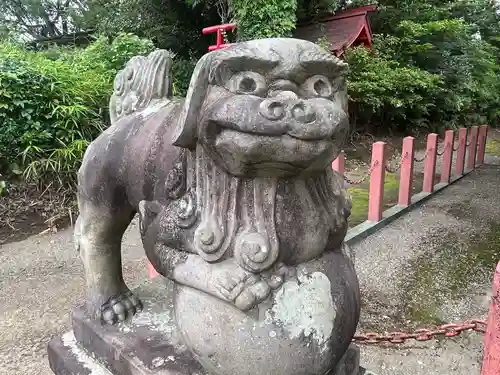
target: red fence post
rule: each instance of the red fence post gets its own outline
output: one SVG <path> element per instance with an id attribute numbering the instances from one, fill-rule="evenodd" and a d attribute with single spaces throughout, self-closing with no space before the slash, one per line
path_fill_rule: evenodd
<path id="1" fill-rule="evenodd" d="M 458 176 L 462 175 L 464 171 L 464 166 L 466 150 L 467 136 L 467 128 L 460 128 L 459 131 L 458 147 L 457 151 L 456 166 L 455 165 L 456 175 Z"/>
<path id="2" fill-rule="evenodd" d="M 448 183 L 450 182 L 453 153 L 454 143 L 454 130 L 448 130 L 445 132 L 444 147 L 442 159 L 441 176 L 440 183 Z"/>
<path id="3" fill-rule="evenodd" d="M 434 188 L 434 182 L 436 166 L 437 150 L 438 140 L 438 136 L 435 132 L 428 135 L 427 141 L 426 156 L 425 162 L 424 171 L 423 192 L 432 193 Z"/>
<path id="4" fill-rule="evenodd" d="M 385 165 L 386 164 L 385 155 L 385 142 L 380 141 L 374 143 L 372 147 L 372 153 L 370 183 L 369 197 L 368 218 L 369 221 L 378 222 L 382 219 L 382 214 L 384 191 Z"/>
<path id="5" fill-rule="evenodd" d="M 496 375 L 500 374 L 500 263 L 498 263 L 495 271 L 493 283 L 493 294 L 492 294 L 490 310 L 484 342 L 484 354 L 481 372 L 481 375 Z"/>
<path id="6" fill-rule="evenodd" d="M 149 279 L 152 279 L 158 276 L 159 276 L 159 274 L 150 262 L 148 260 L 148 275 Z"/>
<path id="7" fill-rule="evenodd" d="M 470 140 L 467 167 L 468 170 L 473 170 L 475 167 L 475 162 L 477 151 L 478 129 L 477 125 L 470 128 Z"/>
<path id="8" fill-rule="evenodd" d="M 480 166 L 484 164 L 485 151 L 488 131 L 488 125 L 483 125 L 479 127 L 478 146 L 478 150 L 476 164 L 478 166 Z"/>
<path id="9" fill-rule="evenodd" d="M 341 151 L 338 156 L 332 163 L 332 169 L 338 173 L 343 176 L 345 173 L 345 157 L 343 151 Z"/>
<path id="10" fill-rule="evenodd" d="M 409 136 L 404 138 L 403 142 L 402 151 L 402 162 L 400 176 L 399 196 L 398 200 L 398 204 L 404 206 L 409 206 L 411 202 L 412 192 L 413 173 L 414 159 L 414 137 Z"/>

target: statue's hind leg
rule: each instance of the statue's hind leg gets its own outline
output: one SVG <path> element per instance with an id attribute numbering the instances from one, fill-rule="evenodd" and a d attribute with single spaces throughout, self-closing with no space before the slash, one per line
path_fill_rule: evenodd
<path id="1" fill-rule="evenodd" d="M 123 280 L 121 256 L 121 244 L 123 235 L 134 215 L 133 208 L 116 209 L 111 210 L 105 205 L 97 205 L 80 196 L 79 201 L 80 214 L 77 220 L 75 230 L 75 243 L 80 252 L 81 257 L 84 264 L 87 289 L 87 310 L 91 316 L 109 324 L 124 320 L 141 309 L 141 303 L 130 291 Z"/>

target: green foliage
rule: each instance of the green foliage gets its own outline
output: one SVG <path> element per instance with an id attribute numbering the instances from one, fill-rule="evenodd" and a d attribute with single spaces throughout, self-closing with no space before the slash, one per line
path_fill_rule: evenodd
<path id="1" fill-rule="evenodd" d="M 67 0 L 63 1 L 57 0 L 2 0 L 0 3 L 0 35 L 10 33 L 14 33 L 18 35 L 29 35 L 34 38 L 47 37 L 53 37 L 67 34 L 76 31 L 80 31 L 80 24 L 82 19 L 88 10 L 84 0 Z"/>
<path id="2" fill-rule="evenodd" d="M 155 49 L 153 42 L 148 39 L 142 39 L 133 34 L 127 33 L 121 33 L 110 43 L 107 37 L 100 37 L 88 47 L 82 50 L 76 50 L 74 54 L 70 57 L 66 57 L 68 61 L 87 70 L 96 70 L 102 72 L 108 77 L 114 76 L 118 70 L 122 69 L 130 58 L 137 55 L 146 55 Z"/>
<path id="3" fill-rule="evenodd" d="M 274 37 L 287 37 L 291 36 L 296 24 L 297 0 L 256 0 L 251 2 L 243 0 L 232 0 L 231 4 L 233 8 L 234 17 L 238 27 L 238 40 L 241 41 L 255 39 Z"/>
<path id="4" fill-rule="evenodd" d="M 437 97 L 427 97 L 427 101 L 432 101 L 435 106 L 434 110 L 429 111 L 428 117 L 430 122 L 439 126 L 455 128 L 460 126 L 485 122 L 493 123 L 497 121 L 499 116 L 497 94 L 500 87 L 500 70 L 497 62 L 498 50 L 486 42 L 478 39 L 473 36 L 471 27 L 462 20 L 450 19 L 446 20 L 418 23 L 411 21 L 402 21 L 396 29 L 396 35 L 379 37 L 377 41 L 377 49 L 385 58 L 394 60 L 401 64 L 440 76 L 446 89 Z"/>
<path id="5" fill-rule="evenodd" d="M 194 68 L 196 64 L 196 60 L 175 59 L 173 66 L 173 92 L 174 96 L 185 97 L 187 93 Z"/>
<path id="6" fill-rule="evenodd" d="M 356 122 L 366 125 L 410 131 L 416 130 L 423 125 L 435 130 L 443 128 L 454 128 L 481 123 L 495 124 L 500 118 L 499 104 L 500 76 L 498 37 L 500 29 L 500 18 L 496 10 L 497 6 L 491 0 L 447 1 L 379 0 L 379 9 L 372 17 L 372 28 L 375 34 L 375 45 L 372 55 L 359 50 L 348 53 L 347 58 L 351 64 L 350 93 L 354 103 L 350 108 Z M 371 1 L 358 0 L 356 5 L 367 4 Z"/>
<path id="7" fill-rule="evenodd" d="M 112 83 L 115 75 L 132 56 L 147 53 L 154 48 L 152 43 L 127 34 L 122 34 L 111 43 L 104 39 L 99 39 L 86 50 L 54 49 L 42 52 L 30 52 L 9 44 L 0 44 L 0 172 L 5 173 L 23 173 L 26 179 L 41 182 L 56 181 L 62 184 L 72 183 L 86 147 L 105 127 L 105 110 L 112 88 Z"/>
<path id="8" fill-rule="evenodd" d="M 394 130 L 403 130 L 407 127 L 415 128 L 428 126 L 428 114 L 435 107 L 432 98 L 437 97 L 442 91 L 442 81 L 439 76 L 413 67 L 403 66 L 394 60 L 387 59 L 375 52 L 371 52 L 363 47 L 358 47 L 347 52 L 346 59 L 350 66 L 348 81 L 348 90 L 351 102 L 350 109 L 353 124 L 370 124 L 377 127 L 384 126 Z"/>
<path id="9" fill-rule="evenodd" d="M 331 14 L 338 10 L 338 9 L 342 7 L 343 3 L 341 0 L 299 0 L 297 10 L 297 18 L 300 20 L 307 20 L 322 16 L 326 14 Z"/>
<path id="10" fill-rule="evenodd" d="M 331 44 L 326 37 L 320 37 L 316 42 L 317 45 L 323 48 L 328 51 L 331 51 Z"/>
<path id="11" fill-rule="evenodd" d="M 87 17 L 87 25 L 92 28 L 96 28 L 99 33 L 113 38 L 124 32 L 131 33 L 152 40 L 157 48 L 172 50 L 179 57 L 189 59 L 193 57 L 197 58 L 206 52 L 213 39 L 207 37 L 203 37 L 201 31 L 204 27 L 221 23 L 215 6 L 207 6 L 201 1 L 171 0 L 87 0 L 88 5 L 92 10 Z"/>

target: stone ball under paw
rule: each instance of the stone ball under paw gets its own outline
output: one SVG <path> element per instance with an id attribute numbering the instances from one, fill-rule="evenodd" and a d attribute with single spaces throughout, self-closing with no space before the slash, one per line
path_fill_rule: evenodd
<path id="1" fill-rule="evenodd" d="M 180 285 L 176 286 L 175 307 L 177 324 L 185 342 L 199 362 L 213 375 L 249 375 L 262 374 L 285 375 L 323 375 L 337 364 L 349 345 L 359 317 L 359 287 L 350 261 L 338 253 L 332 262 L 316 261 L 297 268 L 297 278 L 288 280 L 264 302 L 247 312 L 243 312 L 231 304 L 194 289 Z"/>

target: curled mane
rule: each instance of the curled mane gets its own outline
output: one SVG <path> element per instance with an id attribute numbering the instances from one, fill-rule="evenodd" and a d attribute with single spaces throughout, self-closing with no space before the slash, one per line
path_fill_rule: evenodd
<path id="1" fill-rule="evenodd" d="M 188 243 L 186 249 L 199 255 L 208 262 L 216 262 L 224 258 L 234 257 L 243 268 L 253 272 L 259 272 L 273 265 L 280 256 L 279 236 L 276 226 L 276 193 L 279 186 L 294 185 L 297 180 L 291 180 L 272 178 L 239 178 L 230 175 L 215 163 L 200 144 L 191 152 L 187 159 L 187 194 L 192 218 L 190 222 L 192 226 L 186 239 Z M 304 183 L 314 206 L 310 209 L 318 210 L 330 229 L 330 236 L 335 243 L 337 238 L 343 239 L 347 225 L 347 218 L 350 213 L 350 202 L 346 195 L 339 175 L 327 170 L 322 175 L 307 179 Z"/>

